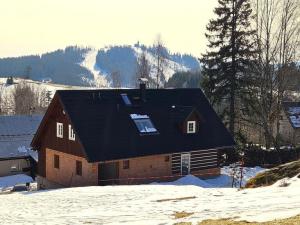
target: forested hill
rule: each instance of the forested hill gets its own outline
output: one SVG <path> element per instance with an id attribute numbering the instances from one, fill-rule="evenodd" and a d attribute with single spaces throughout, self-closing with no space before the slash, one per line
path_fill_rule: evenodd
<path id="1" fill-rule="evenodd" d="M 89 49 L 85 49 L 76 47 L 68 47 L 63 50 L 59 50 L 37 56 L 34 55 L 11 58 L 4 58 L 0 59 L 0 77 L 5 77 L 9 76 L 30 78 L 30 79 L 39 81 L 46 80 L 50 80 L 56 83 L 64 84 L 77 85 L 83 85 L 82 76 L 89 78 L 93 77 L 91 73 L 88 69 L 81 66 L 78 64 L 84 59 L 84 55 Z"/>
<path id="2" fill-rule="evenodd" d="M 134 78 L 136 71 L 137 60 L 141 52 L 145 52 L 148 60 L 152 66 L 151 74 L 155 74 L 155 65 L 154 48 L 144 46 L 144 45 L 137 44 L 133 46 L 110 46 L 99 50 L 90 48 L 83 48 L 75 46 L 66 47 L 64 50 L 58 50 L 40 55 L 34 55 L 0 59 L 0 77 L 6 77 L 10 76 L 17 77 L 28 78 L 39 81 L 50 81 L 61 84 L 69 85 L 92 86 L 99 86 L 106 87 L 111 85 L 111 74 L 117 70 L 120 75 L 120 82 L 123 87 L 130 87 L 134 86 Z M 195 71 L 200 69 L 200 65 L 197 59 L 191 55 L 181 54 L 174 54 L 165 49 L 168 64 L 165 70 L 165 76 L 167 81 L 176 72 Z"/>

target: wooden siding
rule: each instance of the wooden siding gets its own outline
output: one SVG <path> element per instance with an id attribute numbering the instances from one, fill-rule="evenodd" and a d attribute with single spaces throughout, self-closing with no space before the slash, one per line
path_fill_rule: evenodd
<path id="1" fill-rule="evenodd" d="M 9 176 L 19 174 L 24 174 L 23 169 L 28 168 L 32 165 L 30 165 L 30 160 L 25 158 L 14 158 L 16 159 L 11 158 L 13 159 L 1 160 L 0 163 L 0 177 L 5 176 Z M 28 175 L 30 175 L 30 171 L 29 171 L 25 173 Z M 14 167 L 17 169 L 15 171 L 11 168 Z"/>
<path id="2" fill-rule="evenodd" d="M 82 146 L 78 140 L 76 133 L 75 134 L 76 138 L 75 141 L 69 140 L 68 129 L 68 125 L 71 123 L 67 115 L 63 113 L 63 108 L 57 96 L 56 95 L 56 99 L 50 104 L 52 104 L 50 112 L 46 115 L 42 122 L 43 123 L 43 128 L 40 132 L 38 151 L 39 160 L 38 167 L 38 175 L 45 177 L 46 175 L 46 148 L 53 149 L 65 153 L 80 157 L 85 157 Z M 63 138 L 58 138 L 56 135 L 56 123 L 58 122 L 63 123 Z"/>
<path id="3" fill-rule="evenodd" d="M 214 168 L 218 167 L 218 150 L 214 149 L 209 149 L 211 150 L 205 150 L 191 151 L 190 154 L 190 172 L 192 173 L 196 171 L 212 168 Z M 182 153 L 176 153 L 172 154 L 172 174 L 180 174 L 181 172 L 181 154 L 185 154 L 189 152 L 184 152 Z"/>

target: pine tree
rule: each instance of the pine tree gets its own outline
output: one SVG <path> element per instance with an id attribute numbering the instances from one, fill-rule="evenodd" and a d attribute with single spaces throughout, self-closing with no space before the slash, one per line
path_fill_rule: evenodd
<path id="1" fill-rule="evenodd" d="M 204 54 L 200 60 L 202 64 L 204 78 L 202 84 L 204 90 L 207 96 L 213 104 L 220 104 L 224 105 L 221 113 L 224 117 L 229 119 L 229 130 L 233 136 L 235 133 L 235 125 L 237 114 L 237 100 L 242 99 L 243 95 L 247 88 L 248 82 L 250 82 L 249 75 L 247 71 L 254 57 L 255 53 L 254 43 L 253 43 L 255 31 L 251 29 L 251 19 L 252 10 L 250 4 L 250 0 L 218 0 L 219 5 L 215 8 L 214 12 L 217 18 L 210 21 L 206 28 L 207 30 L 206 37 L 208 40 L 208 51 Z"/>

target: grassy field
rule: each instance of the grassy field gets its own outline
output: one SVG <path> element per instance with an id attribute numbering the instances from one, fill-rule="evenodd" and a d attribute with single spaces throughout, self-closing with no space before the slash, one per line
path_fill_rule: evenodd
<path id="1" fill-rule="evenodd" d="M 291 178 L 295 176 L 300 173 L 300 160 L 296 161 L 285 164 L 279 166 L 266 171 L 258 174 L 254 177 L 249 180 L 246 185 L 246 188 L 253 188 L 262 186 L 266 186 L 274 184 L 277 181 L 287 177 Z"/>
<path id="2" fill-rule="evenodd" d="M 300 225 L 300 215 L 297 216 L 285 219 L 277 220 L 266 222 L 256 222 L 238 221 L 234 221 L 229 219 L 213 220 L 207 220 L 203 221 L 197 225 Z"/>
<path id="3" fill-rule="evenodd" d="M 297 216 L 285 219 L 277 220 L 266 222 L 256 222 L 238 221 L 234 221 L 230 219 L 211 220 L 206 220 L 199 223 L 197 224 L 200 225 L 300 225 L 300 215 Z M 180 222 L 178 223 L 173 224 L 175 225 L 192 225 L 192 223 L 190 222 Z"/>

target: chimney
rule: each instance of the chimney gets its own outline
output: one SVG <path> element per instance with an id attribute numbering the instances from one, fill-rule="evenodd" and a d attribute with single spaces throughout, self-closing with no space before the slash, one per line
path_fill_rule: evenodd
<path id="1" fill-rule="evenodd" d="M 140 86 L 139 84 L 140 88 L 140 96 L 143 102 L 146 102 L 146 85 L 148 81 L 148 79 L 144 78 L 139 78 Z"/>

